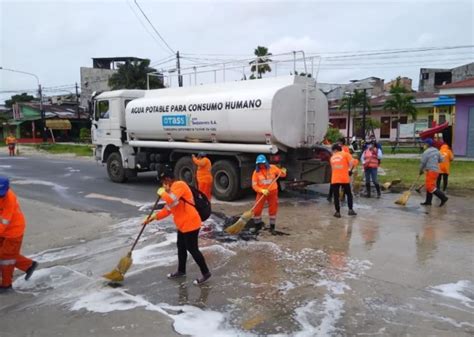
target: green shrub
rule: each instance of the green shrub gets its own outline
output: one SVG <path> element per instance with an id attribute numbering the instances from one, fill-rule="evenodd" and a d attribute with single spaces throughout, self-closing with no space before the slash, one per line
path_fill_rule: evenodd
<path id="1" fill-rule="evenodd" d="M 325 137 L 332 143 L 333 143 L 337 142 L 340 138 L 344 137 L 342 133 L 338 130 L 340 129 L 329 127 L 327 133 Z"/>
<path id="2" fill-rule="evenodd" d="M 79 138 L 80 136 L 80 141 L 86 143 L 90 143 L 91 141 L 91 132 L 89 128 L 81 128 Z"/>

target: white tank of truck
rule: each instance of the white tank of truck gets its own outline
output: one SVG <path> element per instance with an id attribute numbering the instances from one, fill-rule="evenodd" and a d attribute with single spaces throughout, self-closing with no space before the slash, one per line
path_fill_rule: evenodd
<path id="1" fill-rule="evenodd" d="M 235 143 L 260 144 L 275 144 L 279 149 L 291 148 L 310 147 L 322 140 L 326 132 L 328 123 L 328 108 L 326 96 L 314 87 L 314 80 L 299 76 L 285 76 L 265 79 L 232 82 L 182 88 L 174 88 L 146 91 L 144 96 L 128 103 L 125 113 L 126 128 L 133 142 L 146 141 Z"/>

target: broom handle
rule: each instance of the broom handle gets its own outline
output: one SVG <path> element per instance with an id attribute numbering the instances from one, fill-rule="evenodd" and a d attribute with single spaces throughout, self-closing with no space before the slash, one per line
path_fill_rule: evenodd
<path id="1" fill-rule="evenodd" d="M 130 252 L 132 252 L 137 244 L 146 226 L 143 221 L 142 223 L 142 227 L 132 247 L 131 248 Z M 155 210 L 157 206 L 159 201 L 160 201 L 160 197 L 158 197 L 149 214 L 147 218 L 151 216 Z"/>
<path id="2" fill-rule="evenodd" d="M 415 186 L 418 182 L 421 176 L 421 174 L 420 174 L 410 187 L 409 190 L 409 191 L 413 190 Z"/>
<path id="3" fill-rule="evenodd" d="M 256 201 L 254 205 L 250 210 L 250 212 L 252 212 L 264 197 L 266 196 L 262 194 L 262 196 Z M 279 173 L 272 181 L 269 185 L 270 186 L 277 181 L 280 177 L 281 173 Z"/>

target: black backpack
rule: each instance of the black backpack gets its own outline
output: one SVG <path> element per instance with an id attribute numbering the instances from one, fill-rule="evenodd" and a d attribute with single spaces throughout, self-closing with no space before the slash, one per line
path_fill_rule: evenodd
<path id="1" fill-rule="evenodd" d="M 193 206 L 197 211 L 201 219 L 201 221 L 205 221 L 206 220 L 210 217 L 211 213 L 211 204 L 206 195 L 194 187 L 188 184 L 188 186 L 193 194 L 193 198 L 195 203 L 193 204 L 182 198 L 183 201 Z"/>

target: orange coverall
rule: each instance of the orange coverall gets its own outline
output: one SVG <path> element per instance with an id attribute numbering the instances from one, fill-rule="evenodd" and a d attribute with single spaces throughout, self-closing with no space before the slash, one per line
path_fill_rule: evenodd
<path id="1" fill-rule="evenodd" d="M 192 159 L 194 163 L 197 167 L 196 180 L 197 178 L 198 188 L 201 192 L 205 194 L 209 201 L 211 200 L 213 183 L 213 178 L 211 170 L 212 168 L 212 164 L 210 160 L 206 157 L 200 158 L 193 156 Z"/>
<path id="2" fill-rule="evenodd" d="M 252 177 L 252 187 L 257 194 L 256 199 L 257 204 L 254 210 L 254 216 L 253 218 L 255 223 L 261 223 L 261 216 L 265 203 L 268 202 L 269 208 L 269 213 L 270 225 L 275 225 L 278 208 L 278 185 L 276 181 L 272 183 L 272 182 L 279 174 L 282 179 L 287 176 L 281 169 L 274 165 L 270 165 L 269 168 L 260 169 L 259 171 L 255 170 Z M 270 192 L 268 196 L 263 196 L 262 189 L 266 189 Z"/>
<path id="3" fill-rule="evenodd" d="M 7 287 L 12 285 L 13 273 L 15 268 L 19 269 L 25 272 L 32 266 L 33 261 L 29 258 L 25 257 L 20 254 L 23 237 L 25 229 L 25 219 L 15 195 L 11 188 L 10 188 L 5 196 L 0 198 L 0 265 L 1 287 Z"/>
<path id="4" fill-rule="evenodd" d="M 450 175 L 450 165 L 454 158 L 454 156 L 452 152 L 447 144 L 441 145 L 440 152 L 443 157 L 443 161 L 439 164 L 440 173 L 446 174 Z"/>
<path id="5" fill-rule="evenodd" d="M 9 156 L 14 156 L 15 154 L 15 148 L 17 140 L 16 139 L 14 136 L 10 136 L 6 137 L 5 141 L 8 146 L 9 152 Z"/>

